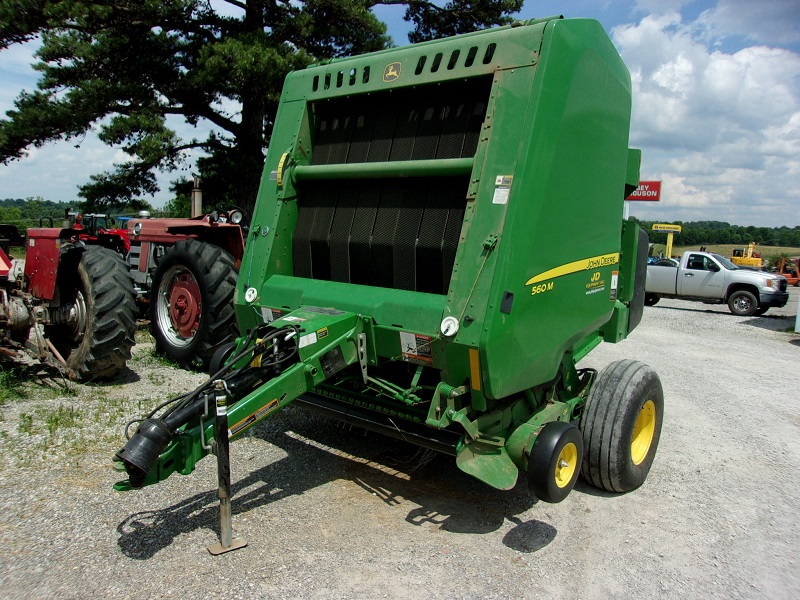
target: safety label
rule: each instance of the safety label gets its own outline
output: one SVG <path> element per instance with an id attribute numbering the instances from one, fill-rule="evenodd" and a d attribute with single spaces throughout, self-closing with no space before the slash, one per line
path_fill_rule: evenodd
<path id="1" fill-rule="evenodd" d="M 400 332 L 400 338 L 403 360 L 417 364 L 431 364 L 433 361 L 431 344 L 433 339 L 429 336 L 407 332 Z"/>
<path id="2" fill-rule="evenodd" d="M 497 175 L 495 183 L 495 187 L 492 203 L 504 205 L 508 203 L 508 201 L 513 180 L 513 176 L 507 175 Z"/>
<path id="3" fill-rule="evenodd" d="M 261 308 L 262 317 L 265 323 L 270 323 L 282 317 L 283 315 L 283 311 L 277 309 L 273 309 L 266 307 Z"/>
<path id="4" fill-rule="evenodd" d="M 612 271 L 611 284 L 610 301 L 616 301 L 618 294 L 618 287 L 619 271 Z"/>
<path id="5" fill-rule="evenodd" d="M 229 428 L 229 438 L 236 436 L 244 430 L 266 416 L 279 407 L 279 400 L 276 398 L 260 409 Z"/>
<path id="6" fill-rule="evenodd" d="M 345 312 L 337 309 L 329 308 L 317 307 L 309 306 L 302 309 L 306 311 L 310 312 L 332 316 L 340 316 L 346 313 Z"/>
<path id="7" fill-rule="evenodd" d="M 307 334 L 300 337 L 298 345 L 300 349 L 310 345 L 311 345 L 317 342 L 317 335 L 315 331 L 311 333 Z"/>

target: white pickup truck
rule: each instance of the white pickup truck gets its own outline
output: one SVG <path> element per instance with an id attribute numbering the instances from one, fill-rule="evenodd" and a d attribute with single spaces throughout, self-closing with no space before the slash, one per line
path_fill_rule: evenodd
<path id="1" fill-rule="evenodd" d="M 721 255 L 697 251 L 686 251 L 678 261 L 671 259 L 661 259 L 654 264 L 648 265 L 645 288 L 645 305 L 652 306 L 661 298 L 675 298 L 717 304 L 726 303 L 733 314 L 741 316 L 762 315 L 771 307 L 784 307 L 788 301 L 787 280 L 779 275 L 740 268 Z"/>

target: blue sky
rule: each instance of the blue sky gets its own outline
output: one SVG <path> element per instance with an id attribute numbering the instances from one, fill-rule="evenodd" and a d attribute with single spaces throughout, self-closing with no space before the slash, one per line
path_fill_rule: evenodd
<path id="1" fill-rule="evenodd" d="M 635 92 L 630 144 L 643 150 L 642 178 L 663 180 L 661 203 L 631 203 L 631 214 L 647 220 L 723 220 L 734 224 L 766 226 L 800 226 L 800 2 L 796 0 L 690 0 L 527 1 L 519 17 L 524 19 L 554 15 L 595 18 L 605 27 L 631 72 Z M 39 197 L 67 201 L 76 199 L 77 187 L 90 176 L 126 159 L 124 152 L 101 144 L 92 134 L 83 139 L 50 144 L 7 166 L 0 166 L 0 197 Z M 0 51 L 0 115 L 10 108 L 20 90 L 34 88 L 37 74 L 31 69 L 32 45 Z M 374 10 L 387 24 L 396 45 L 408 44 L 402 6 L 380 6 Z M 168 197 L 168 182 L 178 177 L 190 177 L 191 168 L 184 173 L 166 174 L 159 178 L 165 190 L 150 202 L 159 207 Z M 173 123 L 179 133 L 189 137 L 199 135 L 183 124 Z"/>

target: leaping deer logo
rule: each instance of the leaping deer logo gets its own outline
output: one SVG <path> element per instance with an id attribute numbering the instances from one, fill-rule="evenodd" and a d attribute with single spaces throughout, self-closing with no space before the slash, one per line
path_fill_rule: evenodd
<path id="1" fill-rule="evenodd" d="M 393 62 L 386 66 L 383 73 L 383 81 L 389 83 L 387 82 L 392 82 L 398 79 L 400 75 L 402 66 L 400 62 Z"/>

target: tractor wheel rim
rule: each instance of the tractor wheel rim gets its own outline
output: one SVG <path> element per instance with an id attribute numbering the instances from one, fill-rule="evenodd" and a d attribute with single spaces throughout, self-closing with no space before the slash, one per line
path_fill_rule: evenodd
<path id="1" fill-rule="evenodd" d="M 635 465 L 639 465 L 644 461 L 650 450 L 655 432 L 656 422 L 656 410 L 655 403 L 651 400 L 647 400 L 642 407 L 637 418 L 634 428 L 631 445 L 631 455 L 632 461 Z"/>
<path id="2" fill-rule="evenodd" d="M 190 271 L 180 266 L 174 266 L 165 274 L 159 287 L 158 302 L 156 313 L 160 330 L 167 336 L 169 342 L 178 347 L 182 347 L 189 344 L 198 330 L 202 313 L 202 296 L 198 283 Z"/>
<path id="3" fill-rule="evenodd" d="M 80 344 L 84 337 L 88 321 L 87 316 L 87 309 L 85 299 L 81 291 L 78 290 L 73 304 L 70 308 L 67 320 L 67 325 L 72 335 L 73 343 Z"/>
<path id="4" fill-rule="evenodd" d="M 566 487 L 572 479 L 577 467 L 578 452 L 575 444 L 571 442 L 564 446 L 559 455 L 556 461 L 555 474 L 555 483 L 560 488 Z"/>

